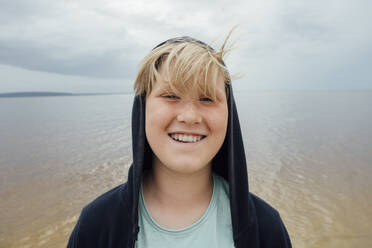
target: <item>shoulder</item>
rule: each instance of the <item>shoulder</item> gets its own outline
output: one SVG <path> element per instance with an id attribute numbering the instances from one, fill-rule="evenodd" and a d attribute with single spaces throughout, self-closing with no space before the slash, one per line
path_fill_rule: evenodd
<path id="1" fill-rule="evenodd" d="M 109 216 L 112 215 L 113 211 L 121 209 L 124 204 L 126 203 L 124 197 L 123 199 L 124 194 L 123 193 L 126 189 L 126 184 L 122 184 L 112 189 L 101 195 L 84 207 L 81 214 L 81 217 L 94 222 Z"/>
<path id="2" fill-rule="evenodd" d="M 68 247 L 88 247 L 90 243 L 97 245 L 98 240 L 107 240 L 112 238 L 116 232 L 120 231 L 124 234 L 124 230 L 130 221 L 129 217 L 128 202 L 124 198 L 125 196 L 126 184 L 122 184 L 101 195 L 86 206 L 83 209 L 76 225 L 70 237 Z"/>
<path id="3" fill-rule="evenodd" d="M 250 198 L 252 203 L 253 203 L 256 215 L 259 235 L 260 239 L 260 245 L 263 247 L 291 247 L 290 239 L 289 238 L 288 233 L 278 211 L 271 206 L 266 202 L 254 194 L 250 193 Z"/>
<path id="4" fill-rule="evenodd" d="M 278 211 L 262 199 L 252 193 L 248 193 L 250 194 L 250 198 L 252 201 L 255 207 L 257 218 L 258 218 L 263 222 L 270 220 L 270 221 L 275 220 L 278 218 L 280 218 L 279 213 Z"/>

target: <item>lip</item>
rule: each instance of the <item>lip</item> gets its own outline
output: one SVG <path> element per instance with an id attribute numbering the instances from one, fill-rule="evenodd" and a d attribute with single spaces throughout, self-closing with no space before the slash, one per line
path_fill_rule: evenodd
<path id="1" fill-rule="evenodd" d="M 174 142 L 178 144 L 194 145 L 198 144 L 202 141 L 208 136 L 200 134 L 185 132 L 170 132 L 169 134 L 168 132 L 168 137 Z M 201 136 L 201 139 L 199 141 L 195 142 L 186 142 L 175 140 L 170 136 L 176 134 L 185 135 L 196 136 Z"/>
<path id="2" fill-rule="evenodd" d="M 180 131 L 176 131 L 174 132 L 169 132 L 168 135 L 177 134 L 185 135 L 198 136 L 203 136 L 203 138 L 207 136 L 205 135 L 200 133 L 190 132 Z"/>

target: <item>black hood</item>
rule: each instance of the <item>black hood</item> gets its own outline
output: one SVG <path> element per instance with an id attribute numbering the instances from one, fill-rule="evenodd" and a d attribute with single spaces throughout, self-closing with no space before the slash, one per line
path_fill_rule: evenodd
<path id="1" fill-rule="evenodd" d="M 227 83 L 228 123 L 226 136 L 223 145 L 213 160 L 212 165 L 213 171 L 227 180 L 230 191 L 230 200 L 233 234 L 235 245 L 242 242 L 248 245 L 248 239 L 257 237 L 256 218 L 255 211 L 250 199 L 246 161 L 240 126 L 232 89 L 231 85 Z M 133 231 L 133 238 L 136 239 L 139 230 L 138 223 L 138 203 L 139 193 L 143 172 L 152 166 L 152 159 L 153 153 L 147 141 L 145 133 L 145 102 L 146 98 L 144 94 L 135 96 L 132 113 L 132 127 L 133 163 L 129 171 L 128 178 L 128 183 L 129 195 L 134 203 L 131 210 L 132 222 L 134 224 Z M 247 232 L 249 228 L 249 235 Z"/>

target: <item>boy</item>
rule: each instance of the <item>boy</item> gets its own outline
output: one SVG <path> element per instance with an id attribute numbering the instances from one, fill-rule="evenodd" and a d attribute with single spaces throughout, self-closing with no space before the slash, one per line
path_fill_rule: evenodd
<path id="1" fill-rule="evenodd" d="M 249 192 L 245 156 L 239 123 L 228 72 L 223 60 L 227 38 L 219 50 L 215 50 L 204 43 L 189 37 L 180 37 L 163 42 L 152 50 L 142 63 L 135 84 L 136 95 L 133 107 L 132 120 L 133 163 L 129 171 L 128 181 L 104 194 L 84 208 L 70 238 L 68 247 L 243 247 L 292 247 L 286 230 L 277 211 L 260 199 Z"/>

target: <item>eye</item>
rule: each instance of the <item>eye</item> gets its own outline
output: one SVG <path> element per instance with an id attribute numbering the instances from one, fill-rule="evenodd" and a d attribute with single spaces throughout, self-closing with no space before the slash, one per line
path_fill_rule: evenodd
<path id="1" fill-rule="evenodd" d="M 166 95 L 162 95 L 162 97 L 170 100 L 176 100 L 181 98 L 175 95 L 169 94 L 164 94 Z"/>
<path id="2" fill-rule="evenodd" d="M 205 102 L 212 102 L 214 101 L 210 98 L 206 97 L 202 97 L 198 100 Z"/>

